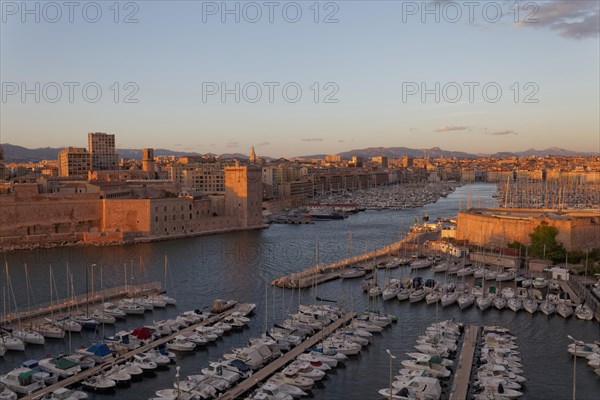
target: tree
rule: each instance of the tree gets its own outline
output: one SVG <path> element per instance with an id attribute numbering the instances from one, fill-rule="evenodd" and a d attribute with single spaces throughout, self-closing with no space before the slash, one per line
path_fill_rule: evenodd
<path id="1" fill-rule="evenodd" d="M 555 262 L 561 261 L 565 259 L 566 252 L 562 244 L 555 239 L 559 232 L 557 228 L 549 225 L 543 220 L 529 235 L 531 242 L 529 249 L 529 254 L 535 257 L 545 257 Z"/>

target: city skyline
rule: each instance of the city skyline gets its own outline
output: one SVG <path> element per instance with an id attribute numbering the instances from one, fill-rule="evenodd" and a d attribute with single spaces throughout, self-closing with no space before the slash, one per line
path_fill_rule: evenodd
<path id="1" fill-rule="evenodd" d="M 117 148 L 151 147 L 201 153 L 247 153 L 253 144 L 258 154 L 286 157 L 312 154 L 335 153 L 373 146 L 423 148 L 435 147 L 478 154 L 556 147 L 577 151 L 600 150 L 598 3 L 583 1 L 523 2 L 517 12 L 512 5 L 502 4 L 502 17 L 495 21 L 493 9 L 477 2 L 471 21 L 464 2 L 458 2 L 463 17 L 452 23 L 454 10 L 441 1 L 437 15 L 424 12 L 431 2 L 319 2 L 316 10 L 312 3 L 299 2 L 302 17 L 295 23 L 290 6 L 284 15 L 279 8 L 269 23 L 265 8 L 259 21 L 251 22 L 253 14 L 242 3 L 227 2 L 233 10 L 239 6 L 239 15 L 227 14 L 219 2 L 155 2 L 138 3 L 117 13 L 103 3 L 102 18 L 94 24 L 77 9 L 71 24 L 64 9 L 61 20 L 50 24 L 51 10 L 41 11 L 39 24 L 19 9 L 3 9 L 1 66 L 3 90 L 0 142 L 32 147 L 85 146 L 81 132 L 100 131 L 118 135 Z M 83 98 L 81 88 L 93 82 L 103 93 L 96 103 Z M 298 101 L 281 93 L 284 86 L 303 91 Z M 68 101 L 69 83 L 76 83 L 73 102 Z M 56 86 L 60 87 L 63 95 L 54 103 Z M 19 43 L 28 42 L 28 52 L 23 52 Z M 268 97 L 270 88 L 274 90 L 272 103 Z M 258 89 L 263 95 L 253 103 Z"/>

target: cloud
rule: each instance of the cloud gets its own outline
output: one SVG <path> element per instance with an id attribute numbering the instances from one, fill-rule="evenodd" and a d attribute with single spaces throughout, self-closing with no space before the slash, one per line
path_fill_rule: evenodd
<path id="1" fill-rule="evenodd" d="M 310 142 L 315 141 L 322 142 L 323 140 L 323 138 L 302 138 L 301 141 Z"/>
<path id="2" fill-rule="evenodd" d="M 579 39 L 594 38 L 600 36 L 600 2 L 584 0 L 554 0 L 556 1 L 538 2 L 534 3 L 536 8 L 534 10 L 530 4 L 527 10 L 527 3 L 523 3 L 521 12 L 522 16 L 521 21 L 517 25 L 522 27 L 545 28 L 558 32 L 560 36 L 570 39 Z M 528 19 L 527 14 L 531 14 Z"/>
<path id="3" fill-rule="evenodd" d="M 491 135 L 497 136 L 514 135 L 518 135 L 516 134 L 518 133 L 513 130 L 505 130 L 501 131 L 496 131 L 491 133 Z"/>
<path id="4" fill-rule="evenodd" d="M 263 142 L 256 144 L 255 147 L 262 147 L 270 145 L 270 142 Z"/>
<path id="5" fill-rule="evenodd" d="M 457 131 L 461 131 L 469 129 L 468 127 L 464 126 L 442 126 L 434 130 L 436 132 L 442 132 Z"/>
<path id="6" fill-rule="evenodd" d="M 226 147 L 230 148 L 239 147 L 239 143 L 237 142 L 229 141 L 231 142 L 226 143 Z"/>
<path id="7" fill-rule="evenodd" d="M 345 140 L 342 139 L 338 140 L 338 143 L 343 143 L 344 141 Z"/>

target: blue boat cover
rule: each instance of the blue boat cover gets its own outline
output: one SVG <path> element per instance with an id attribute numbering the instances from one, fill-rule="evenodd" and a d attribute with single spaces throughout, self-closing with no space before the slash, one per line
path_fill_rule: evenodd
<path id="1" fill-rule="evenodd" d="M 97 356 L 101 357 L 106 355 L 111 354 L 111 352 L 107 345 L 105 344 L 100 343 L 96 343 L 87 349 L 87 351 Z"/>

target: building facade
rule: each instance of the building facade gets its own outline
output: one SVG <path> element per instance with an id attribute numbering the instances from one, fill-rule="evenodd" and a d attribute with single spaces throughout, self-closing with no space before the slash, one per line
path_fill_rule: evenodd
<path id="1" fill-rule="evenodd" d="M 108 134 L 100 132 L 90 132 L 88 135 L 88 149 L 91 156 L 91 170 L 118 170 L 118 158 L 115 149 L 115 134 Z"/>
<path id="2" fill-rule="evenodd" d="M 85 148 L 67 147 L 60 151 L 58 156 L 59 172 L 59 176 L 64 177 L 71 177 L 76 176 L 83 177 L 88 175 L 88 172 L 91 168 L 91 155 Z"/>

